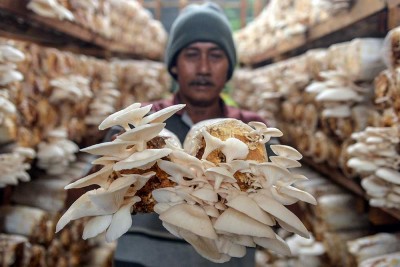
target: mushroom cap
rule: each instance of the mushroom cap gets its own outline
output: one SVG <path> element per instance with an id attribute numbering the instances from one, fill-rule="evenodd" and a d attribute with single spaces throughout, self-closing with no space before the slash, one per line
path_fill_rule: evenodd
<path id="1" fill-rule="evenodd" d="M 326 89 L 319 93 L 316 97 L 316 101 L 359 101 L 363 98 L 355 92 L 355 91 L 348 88 L 328 88 L 330 89 Z"/>
<path id="2" fill-rule="evenodd" d="M 272 226 L 275 224 L 273 218 L 258 206 L 256 202 L 247 196 L 247 195 L 240 194 L 235 197 L 226 203 L 226 205 L 238 211 L 243 213 L 252 218 L 262 223 L 267 225 Z"/>
<path id="3" fill-rule="evenodd" d="M 280 236 L 276 235 L 275 234 L 275 238 L 255 237 L 253 239 L 256 244 L 262 247 L 273 251 L 286 256 L 291 256 L 291 251 L 289 247 L 286 243 Z"/>
<path id="4" fill-rule="evenodd" d="M 107 165 L 109 166 L 105 166 L 100 170 L 96 172 L 82 178 L 64 187 L 64 189 L 79 188 L 87 186 L 94 184 L 96 184 L 104 188 L 109 186 L 108 185 L 108 178 L 111 173 L 112 173 L 113 169 L 112 170 L 112 165 Z"/>
<path id="5" fill-rule="evenodd" d="M 271 145 L 270 147 L 271 149 L 276 155 L 281 156 L 295 160 L 300 160 L 302 157 L 301 153 L 296 150 L 295 148 L 285 145 Z"/>
<path id="6" fill-rule="evenodd" d="M 206 213 L 204 209 L 199 206 L 195 205 L 191 205 L 182 203 L 173 206 L 169 209 L 162 213 L 161 213 L 159 217 L 162 221 L 186 230 L 200 236 L 215 240 L 217 236 L 213 227 L 210 219 Z"/>
<path id="7" fill-rule="evenodd" d="M 116 123 L 116 118 L 120 115 L 126 112 L 127 112 L 140 108 L 141 104 L 139 103 L 134 103 L 124 109 L 121 110 L 110 115 L 101 122 L 99 126 L 98 125 L 99 130 L 103 130 L 109 128 L 113 126 L 118 125 L 117 121 Z"/>
<path id="8" fill-rule="evenodd" d="M 118 136 L 117 139 L 124 141 L 133 141 L 137 142 L 141 141 L 144 142 L 152 139 L 158 135 L 164 128 L 166 124 L 164 123 L 150 123 L 152 124 L 147 124 L 139 126 L 136 127 Z"/>
<path id="9" fill-rule="evenodd" d="M 181 229 L 179 229 L 179 235 L 192 245 L 197 252 L 205 258 L 211 261 L 218 263 L 223 263 L 229 261 L 231 257 L 229 255 L 219 252 L 218 248 L 216 244 L 215 240 L 211 239 L 201 236 L 196 235 L 191 232 L 187 230 Z"/>
<path id="10" fill-rule="evenodd" d="M 214 203 L 218 202 L 218 195 L 213 189 L 211 185 L 207 184 L 206 185 L 198 189 L 196 189 L 190 194 L 208 203 Z"/>
<path id="11" fill-rule="evenodd" d="M 0 61 L 3 60 L 10 62 L 20 62 L 24 60 L 25 60 L 25 54 L 12 46 L 8 45 L 1 45 L 0 48 Z"/>
<path id="12" fill-rule="evenodd" d="M 399 171 L 389 168 L 383 167 L 382 168 L 378 168 L 375 172 L 375 175 L 380 178 L 391 183 L 398 185 L 400 185 L 400 175 Z"/>
<path id="13" fill-rule="evenodd" d="M 347 118 L 352 116 L 352 114 L 351 109 L 349 105 L 339 105 L 332 107 L 328 108 L 324 108 L 324 109 L 322 112 L 322 117 L 327 118 Z"/>
<path id="14" fill-rule="evenodd" d="M 141 124 L 154 123 L 162 123 L 178 111 L 182 109 L 187 105 L 184 104 L 176 104 L 178 105 L 173 105 L 160 110 L 147 116 L 142 120 Z"/>
<path id="15" fill-rule="evenodd" d="M 226 233 L 259 237 L 265 237 L 274 238 L 275 234 L 271 227 L 256 220 L 243 213 L 232 208 L 228 208 L 218 217 L 214 224 L 214 228 L 218 231 Z"/>
<path id="16" fill-rule="evenodd" d="M 378 167 L 378 166 L 371 161 L 362 159 L 361 158 L 353 157 L 354 158 L 350 158 L 347 162 L 347 166 L 354 169 L 358 172 L 366 172 L 371 173 L 375 171 Z"/>
<path id="17" fill-rule="evenodd" d="M 251 196 L 262 209 L 276 218 L 281 226 L 285 229 L 292 232 L 296 233 L 308 239 L 309 235 L 308 231 L 299 218 L 283 205 L 277 201 L 267 196 L 260 194 L 256 193 L 251 195 Z"/>
<path id="18" fill-rule="evenodd" d="M 157 160 L 166 156 L 171 153 L 172 150 L 167 148 L 164 148 L 160 149 L 148 149 L 143 151 L 137 152 L 133 154 L 129 157 L 121 161 L 117 162 L 114 166 L 114 170 L 117 171 L 136 168 L 139 168 L 143 166 L 147 166 L 149 164 L 153 163 Z"/>
<path id="19" fill-rule="evenodd" d="M 301 163 L 294 159 L 289 158 L 281 156 L 271 156 L 269 157 L 271 161 L 272 162 L 277 165 L 283 168 L 291 168 L 300 167 L 301 165 Z"/>
<path id="20" fill-rule="evenodd" d="M 133 149 L 134 148 L 127 149 L 127 147 L 132 145 L 134 143 L 130 142 L 123 141 L 117 140 L 115 140 L 111 142 L 106 142 L 97 144 L 81 149 L 82 153 L 83 152 L 89 153 L 93 155 L 106 156 L 114 156 L 118 158 L 123 158 L 128 156 L 132 153 Z"/>

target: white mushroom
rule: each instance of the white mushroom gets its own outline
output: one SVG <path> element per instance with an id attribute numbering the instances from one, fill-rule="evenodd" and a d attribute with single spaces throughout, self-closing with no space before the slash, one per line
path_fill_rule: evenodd
<path id="1" fill-rule="evenodd" d="M 232 199 L 226 203 L 226 205 L 232 208 L 243 213 L 252 218 L 264 224 L 271 226 L 273 226 L 275 223 L 273 219 L 271 216 L 261 209 L 254 200 L 245 195 L 240 194 Z"/>
<path id="2" fill-rule="evenodd" d="M 279 156 L 271 156 L 269 157 L 271 161 L 272 162 L 284 168 L 293 168 L 300 167 L 301 165 L 301 163 L 296 160 L 285 157 Z"/>
<path id="3" fill-rule="evenodd" d="M 139 103 L 134 103 L 124 109 L 121 110 L 110 115 L 105 119 L 104 119 L 98 127 L 101 131 L 102 130 L 118 125 L 118 122 L 116 122 L 116 118 L 120 115 L 127 112 L 132 111 L 136 109 L 140 108 L 141 104 Z M 129 130 L 130 129 L 129 125 L 125 130 Z"/>
<path id="4" fill-rule="evenodd" d="M 271 145 L 270 147 L 271 149 L 276 155 L 288 158 L 294 160 L 298 160 L 302 159 L 302 155 L 295 149 L 289 146 L 285 145 Z"/>
<path id="5" fill-rule="evenodd" d="M 124 141 L 146 142 L 147 141 L 152 139 L 158 135 L 162 131 L 166 124 L 164 123 L 153 123 L 151 124 L 145 124 L 134 128 L 118 136 L 117 139 Z"/>
<path id="6" fill-rule="evenodd" d="M 305 202 L 309 203 L 313 205 L 317 205 L 317 201 L 316 200 L 312 195 L 307 192 L 301 190 L 292 186 L 284 186 L 286 187 L 281 187 L 278 189 L 280 192 L 289 196 Z"/>
<path id="7" fill-rule="evenodd" d="M 290 228 L 289 232 L 290 231 L 294 232 L 308 239 L 309 235 L 308 231 L 303 224 L 298 218 L 298 217 L 283 205 L 271 198 L 261 194 L 256 194 L 250 195 L 262 209 L 276 218 L 281 225 L 284 229 Z"/>
<path id="8" fill-rule="evenodd" d="M 380 178 L 384 180 L 392 183 L 398 185 L 400 185 L 400 173 L 396 170 L 388 168 L 379 168 L 375 171 L 375 175 Z"/>
<path id="9" fill-rule="evenodd" d="M 111 173 L 112 173 L 113 169 L 112 170 L 112 165 L 107 165 L 109 166 L 105 166 L 100 170 L 87 176 L 80 179 L 64 187 L 65 189 L 78 188 L 79 188 L 95 184 L 99 185 L 100 187 L 107 188 L 109 184 L 108 182 L 108 178 Z"/>
<path id="10" fill-rule="evenodd" d="M 218 263 L 223 263 L 229 261 L 231 257 L 225 254 L 219 252 L 218 248 L 214 240 L 204 237 L 196 235 L 191 232 L 184 229 L 180 229 L 179 231 L 179 235 L 192 245 L 197 252 L 205 258 L 211 261 Z"/>
<path id="11" fill-rule="evenodd" d="M 0 61 L 3 62 L 20 62 L 24 60 L 25 60 L 25 54 L 16 48 L 9 45 L 1 45 L 0 48 Z"/>
<path id="12" fill-rule="evenodd" d="M 236 138 L 228 138 L 226 141 L 225 140 L 221 149 L 222 153 L 225 155 L 226 161 L 228 163 L 236 159 L 236 160 L 245 159 L 249 153 L 249 149 L 247 145 L 243 142 Z"/>
<path id="13" fill-rule="evenodd" d="M 134 109 L 135 110 L 128 110 L 119 114 L 113 118 L 113 123 L 114 121 L 115 125 L 119 125 L 123 127 L 126 130 L 130 129 L 129 123 L 130 124 L 136 127 L 139 126 L 144 116 L 151 110 L 152 106 L 151 104 L 146 106 Z"/>
<path id="14" fill-rule="evenodd" d="M 249 216 L 232 208 L 228 208 L 218 217 L 214 224 L 214 228 L 218 231 L 234 234 L 241 235 L 245 235 L 259 237 L 263 237 L 274 238 L 275 236 L 274 232 L 269 226 L 249 217 Z"/>
<path id="15" fill-rule="evenodd" d="M 236 180 L 230 172 L 225 169 L 221 167 L 211 167 L 213 168 L 208 168 L 205 172 L 205 174 L 208 180 L 213 181 L 214 181 L 214 189 L 217 190 L 220 186 L 222 182 L 235 183 L 236 183 Z"/>
<path id="16" fill-rule="evenodd" d="M 136 196 L 123 205 L 119 209 L 113 216 L 109 227 L 106 233 L 106 242 L 110 242 L 114 241 L 128 231 L 132 224 L 131 209 L 133 204 L 140 201 L 140 198 Z"/>
<path id="17" fill-rule="evenodd" d="M 212 186 L 208 184 L 205 184 L 204 186 L 198 189 L 195 189 L 191 194 L 196 197 L 208 203 L 216 203 L 218 200 L 218 196 L 216 192 L 214 191 Z"/>
<path id="18" fill-rule="evenodd" d="M 166 156 L 171 153 L 171 149 L 165 148 L 162 149 L 149 149 L 135 153 L 127 158 L 121 161 L 117 162 L 114 166 L 114 170 L 118 171 L 136 168 L 140 168 L 145 169 L 151 166 L 148 165 L 153 165 L 157 160 Z"/>
<path id="19" fill-rule="evenodd" d="M 211 223 L 211 221 L 206 213 L 203 208 L 195 205 L 183 204 L 179 204 L 172 207 L 166 211 L 160 214 L 159 218 L 163 221 L 189 231 L 197 235 L 211 239 L 216 240 L 217 236 Z"/>
<path id="20" fill-rule="evenodd" d="M 196 178 L 196 173 L 192 170 L 183 165 L 180 165 L 170 161 L 162 160 L 158 160 L 157 163 L 158 167 L 170 175 L 170 179 L 180 185 L 187 185 L 191 184 L 189 180 L 188 179 L 193 179 Z M 187 180 L 183 178 L 188 178 Z"/>
<path id="21" fill-rule="evenodd" d="M 84 228 L 82 238 L 85 240 L 94 237 L 107 230 L 112 220 L 113 215 L 110 214 L 108 215 L 97 216 L 92 218 L 86 223 Z"/>
<path id="22" fill-rule="evenodd" d="M 117 140 L 115 140 L 111 142 L 106 142 L 90 146 L 83 149 L 81 149 L 81 151 L 95 155 L 104 156 L 102 155 L 115 157 L 115 159 L 123 159 L 127 157 L 132 154 L 135 149 L 132 142 L 123 141 Z"/>
<path id="23" fill-rule="evenodd" d="M 151 114 L 147 116 L 142 120 L 141 124 L 154 123 L 160 123 L 165 121 L 166 120 L 178 111 L 182 109 L 187 105 L 183 104 L 178 104 L 168 107 L 167 107 L 161 110 Z"/>
<path id="24" fill-rule="evenodd" d="M 280 236 L 276 235 L 275 236 L 274 238 L 258 237 L 254 237 L 253 239 L 256 244 L 262 247 L 273 251 L 282 255 L 289 256 L 291 255 L 291 251 L 289 247 L 286 243 Z"/>

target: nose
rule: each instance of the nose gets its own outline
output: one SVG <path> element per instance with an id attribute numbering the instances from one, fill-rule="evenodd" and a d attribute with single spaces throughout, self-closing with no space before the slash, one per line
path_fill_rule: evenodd
<path id="1" fill-rule="evenodd" d="M 207 55 L 203 54 L 202 54 L 200 58 L 198 72 L 202 75 L 209 75 L 211 72 L 209 59 L 208 59 Z"/>

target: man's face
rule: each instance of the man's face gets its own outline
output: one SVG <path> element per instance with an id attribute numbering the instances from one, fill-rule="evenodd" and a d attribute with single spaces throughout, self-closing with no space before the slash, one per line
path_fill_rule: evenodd
<path id="1" fill-rule="evenodd" d="M 229 66 L 229 62 L 226 53 L 217 45 L 210 42 L 195 42 L 180 51 L 177 58 L 176 66 L 172 71 L 176 71 L 177 79 L 179 86 L 179 93 L 183 100 L 188 102 L 196 106 L 208 106 L 215 102 L 226 83 Z"/>

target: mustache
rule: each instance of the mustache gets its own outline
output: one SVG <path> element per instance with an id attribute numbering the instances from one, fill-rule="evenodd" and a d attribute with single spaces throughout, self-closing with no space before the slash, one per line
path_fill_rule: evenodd
<path id="1" fill-rule="evenodd" d="M 189 84 L 192 86 L 214 86 L 214 84 L 210 79 L 206 78 L 197 78 L 194 80 L 192 80 Z"/>

